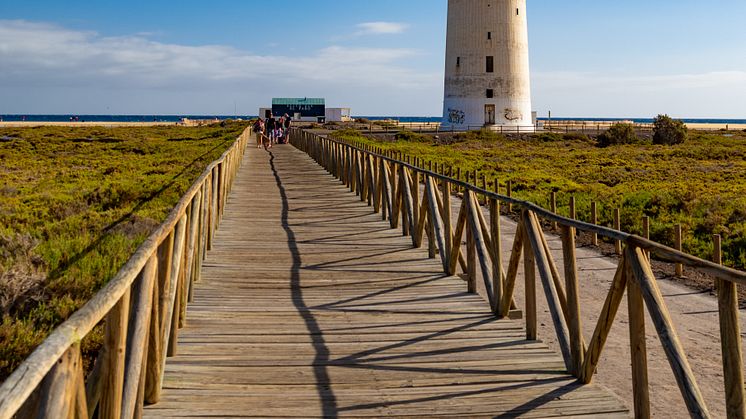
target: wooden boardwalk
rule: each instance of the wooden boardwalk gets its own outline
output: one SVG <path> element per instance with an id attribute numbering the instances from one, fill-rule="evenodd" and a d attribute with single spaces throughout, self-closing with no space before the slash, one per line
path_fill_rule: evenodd
<path id="1" fill-rule="evenodd" d="M 203 268 L 202 281 L 196 285 L 194 302 L 188 307 L 187 324 L 179 336 L 178 355 L 167 362 L 162 402 L 145 409 L 144 417 L 441 417 L 547 417 L 564 416 L 629 417 L 628 411 L 614 395 L 595 385 L 581 386 L 567 374 L 561 357 L 539 342 L 526 342 L 523 321 L 495 320 L 481 296 L 466 293 L 466 284 L 458 278 L 443 276 L 441 262 L 427 258 L 427 250 L 412 248 L 410 239 L 404 237 L 304 154 L 287 145 L 268 152 L 252 149 L 248 152 L 227 204 L 223 220 Z"/>

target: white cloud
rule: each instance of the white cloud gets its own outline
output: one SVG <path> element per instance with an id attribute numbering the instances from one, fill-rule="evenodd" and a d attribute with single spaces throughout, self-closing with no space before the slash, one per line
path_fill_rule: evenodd
<path id="1" fill-rule="evenodd" d="M 357 35 L 375 35 L 398 34 L 405 32 L 408 29 L 409 25 L 402 23 L 377 21 L 379 22 L 369 22 L 361 23 L 357 25 L 358 30 Z"/>
<path id="2" fill-rule="evenodd" d="M 379 95 L 382 103 L 386 95 L 412 96 L 414 90 L 425 90 L 442 83 L 439 72 L 424 73 L 407 66 L 422 53 L 416 50 L 404 48 L 364 48 L 331 46 L 299 56 L 263 55 L 225 46 L 191 46 L 157 42 L 142 34 L 118 37 L 105 37 L 94 32 L 76 31 L 53 25 L 24 21 L 0 20 L 0 88 L 12 88 L 20 97 L 24 88 L 44 88 L 77 87 L 89 91 L 99 89 L 202 90 L 207 94 L 220 91 L 244 91 L 267 96 L 315 91 L 328 96 L 340 96 L 341 105 L 354 105 L 352 98 L 371 98 L 371 92 Z M 268 100 L 262 96 L 257 102 Z"/>
<path id="3" fill-rule="evenodd" d="M 223 81 L 228 82 L 269 77 L 279 79 L 289 77 L 299 80 L 334 80 L 342 83 L 347 82 L 374 84 L 405 85 L 422 84 L 420 75 L 396 64 L 418 55 L 418 51 L 402 48 L 355 48 L 336 46 L 327 47 L 305 56 L 271 56 L 254 54 L 226 46 L 188 46 L 155 42 L 143 36 L 103 37 L 91 32 L 79 32 L 48 25 L 18 21 L 0 21 L 0 80 L 34 74 L 44 73 L 55 81 L 61 79 L 88 81 L 95 79 L 107 79 L 156 85 L 182 84 L 186 81 Z"/>

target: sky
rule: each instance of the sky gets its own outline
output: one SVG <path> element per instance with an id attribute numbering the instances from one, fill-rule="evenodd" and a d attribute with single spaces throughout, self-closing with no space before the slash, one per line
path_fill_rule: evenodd
<path id="1" fill-rule="evenodd" d="M 152 114 L 255 115 L 275 97 L 326 97 L 328 107 L 351 107 L 354 115 L 381 116 L 439 116 L 442 112 L 447 0 L 287 0 L 283 2 L 250 0 L 160 1 L 0 0 L 0 114 Z M 743 28 L 746 5 L 744 0 L 666 0 L 588 1 L 528 0 L 528 11 L 533 107 L 542 116 L 589 117 L 651 117 L 663 112 L 679 118 L 746 118 L 746 32 Z"/>

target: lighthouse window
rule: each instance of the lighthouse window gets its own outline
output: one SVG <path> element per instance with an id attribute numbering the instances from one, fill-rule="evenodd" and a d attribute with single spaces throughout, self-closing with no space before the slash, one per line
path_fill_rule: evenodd
<path id="1" fill-rule="evenodd" d="M 494 71 L 494 57 L 492 56 L 487 56 L 486 59 L 486 72 L 489 73 L 493 73 Z"/>
<path id="2" fill-rule="evenodd" d="M 487 39 L 490 40 L 492 39 L 492 32 L 488 32 L 487 35 Z"/>
<path id="3" fill-rule="evenodd" d="M 489 98 L 494 98 L 494 90 L 492 89 L 487 89 L 486 92 L 486 97 Z"/>
<path id="4" fill-rule="evenodd" d="M 457 57 L 457 61 L 456 66 L 459 67 L 460 67 L 461 63 L 461 57 Z"/>
<path id="5" fill-rule="evenodd" d="M 517 8 L 516 10 L 516 14 L 517 16 L 520 15 L 520 9 Z"/>

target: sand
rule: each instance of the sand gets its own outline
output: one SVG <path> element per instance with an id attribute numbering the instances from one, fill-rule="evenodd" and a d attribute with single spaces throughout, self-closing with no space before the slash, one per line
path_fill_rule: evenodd
<path id="1" fill-rule="evenodd" d="M 717 301 L 714 296 L 668 280 L 659 279 L 658 283 L 684 348 L 712 417 L 725 417 L 724 390 Z M 577 253 L 580 283 L 580 297 L 582 326 L 586 342 L 590 340 L 617 266 L 617 259 L 603 256 L 594 248 L 579 248 Z M 625 296 L 620 307 L 600 362 L 594 382 L 610 389 L 633 409 L 627 301 Z M 688 417 L 688 413 L 651 319 L 647 316 L 646 327 L 651 408 L 654 417 Z M 539 322 L 539 337 L 559 354 L 560 350 L 541 286 L 537 285 Z M 559 271 L 563 273 L 561 240 L 556 236 L 548 235 L 547 238 Z M 511 249 L 515 225 L 513 221 L 503 218 L 503 249 Z M 516 300 L 519 307 L 524 306 L 522 275 L 517 284 Z M 741 312 L 741 330 L 746 330 L 746 316 Z"/>
<path id="2" fill-rule="evenodd" d="M 686 123 L 687 127 L 692 130 L 707 131 L 718 131 L 722 130 L 739 131 L 746 130 L 746 124 L 727 124 L 705 123 Z M 423 123 L 410 123 L 399 123 L 398 125 L 404 128 L 416 130 L 420 129 L 424 129 L 428 130 L 435 129 L 440 126 L 440 123 L 435 122 Z M 586 126 L 590 131 L 600 123 L 596 121 L 587 121 Z M 583 127 L 583 121 L 567 121 L 573 126 Z M 553 121 L 553 125 L 558 128 L 565 126 L 564 121 Z M 601 123 L 602 128 L 611 124 Z"/>
<path id="3" fill-rule="evenodd" d="M 659 279 L 658 284 L 689 362 L 712 417 L 726 417 L 717 298 L 712 295 L 669 280 Z M 587 343 L 592 336 L 618 264 L 617 258 L 604 256 L 597 248 L 581 247 L 576 251 L 580 291 L 581 323 L 584 337 Z M 625 294 L 612 327 L 593 382 L 609 389 L 623 401 L 633 413 L 634 407 L 632 385 L 627 298 Z M 646 333 L 651 411 L 653 417 L 665 418 L 676 417 L 681 418 L 690 417 L 666 356 L 658 339 L 656 330 L 646 310 Z M 537 270 L 537 307 L 539 327 L 538 337 L 557 353 L 561 353 Z M 508 217 L 501 217 L 503 263 L 507 270 L 517 223 Z M 564 279 L 562 243 L 557 235 L 547 233 L 547 241 L 559 271 Z M 516 283 L 515 300 L 519 308 L 525 307 L 523 268 L 522 262 Z M 461 203 L 459 199 L 453 198 L 452 203 L 453 226 L 456 225 Z M 742 310 L 740 318 L 742 337 L 746 337 L 746 314 Z M 480 278 L 477 282 L 478 291 L 486 298 L 483 282 Z M 485 217 L 489 220 L 489 210 L 484 208 Z"/>

